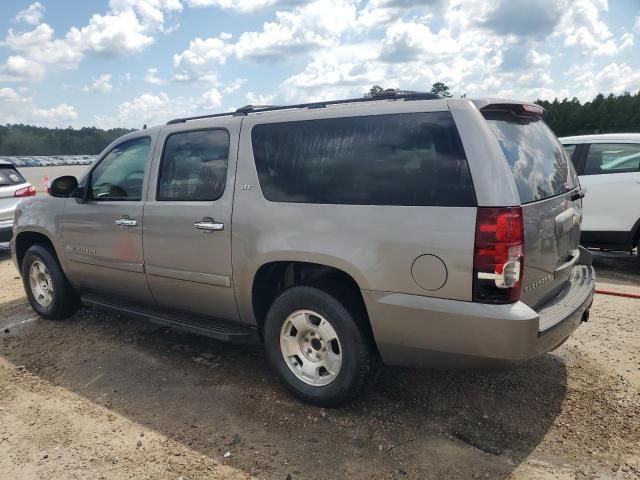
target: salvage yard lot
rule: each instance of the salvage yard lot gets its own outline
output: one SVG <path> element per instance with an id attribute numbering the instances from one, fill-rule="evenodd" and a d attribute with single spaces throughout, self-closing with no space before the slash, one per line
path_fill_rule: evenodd
<path id="1" fill-rule="evenodd" d="M 6 248 L 0 245 L 0 469 L 2 479 L 69 478 L 229 479 L 452 478 L 638 478 L 640 474 L 640 320 L 638 300 L 597 295 L 590 319 L 561 349 L 513 370 L 497 372 L 440 372 L 384 368 L 371 390 L 352 406 L 332 411 L 300 404 L 283 391 L 267 367 L 261 347 L 231 345 L 163 328 L 143 321 L 85 309 L 68 321 L 54 322 L 39 319 L 29 307 Z M 640 262 L 627 254 L 601 254 L 595 258 L 601 288 L 639 293 Z"/>

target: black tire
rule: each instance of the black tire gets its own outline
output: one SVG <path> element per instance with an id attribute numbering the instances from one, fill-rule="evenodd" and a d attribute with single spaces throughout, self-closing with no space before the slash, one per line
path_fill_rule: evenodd
<path id="1" fill-rule="evenodd" d="M 79 303 L 78 296 L 68 281 L 55 255 L 51 253 L 48 249 L 40 245 L 33 245 L 27 251 L 24 256 L 21 267 L 21 271 L 24 288 L 32 308 L 41 316 L 48 319 L 63 319 L 69 317 L 78 309 Z M 31 267 L 35 261 L 39 261 L 43 263 L 50 275 L 52 284 L 52 302 L 46 307 L 42 305 L 36 300 L 30 284 L 30 273 Z"/>
<path id="2" fill-rule="evenodd" d="M 366 384 L 374 380 L 377 364 L 377 358 L 370 336 L 356 319 L 357 313 L 351 312 L 339 301 L 331 295 L 317 288 L 306 286 L 297 286 L 284 291 L 272 304 L 267 314 L 264 331 L 264 339 L 267 358 L 286 386 L 294 395 L 306 402 L 324 407 L 336 407 L 352 401 L 361 393 Z M 339 339 L 342 352 L 342 365 L 334 380 L 324 386 L 315 386 L 304 382 L 293 373 L 285 361 L 280 346 L 280 335 L 283 324 L 290 314 L 298 310 L 311 310 L 323 316 L 333 327 Z"/>

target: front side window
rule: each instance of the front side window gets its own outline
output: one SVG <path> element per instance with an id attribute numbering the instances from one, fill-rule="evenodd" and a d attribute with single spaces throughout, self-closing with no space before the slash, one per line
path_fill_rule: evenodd
<path id="1" fill-rule="evenodd" d="M 225 189 L 229 148 L 229 133 L 225 130 L 218 129 L 214 130 L 204 130 L 176 133 L 169 136 L 166 142 L 161 163 L 157 199 L 161 201 L 214 201 L 221 197 Z"/>
<path id="2" fill-rule="evenodd" d="M 252 131 L 253 153 L 262 191 L 266 199 L 279 202 L 338 204 L 430 206 L 475 206 L 475 195 L 464 151 L 453 118 L 449 112 L 430 112 L 312 120 L 256 125 Z"/>
<path id="3" fill-rule="evenodd" d="M 591 144 L 588 153 L 586 161 L 584 175 L 590 175 L 631 172 L 636 172 L 640 171 L 640 144 Z"/>
<path id="4" fill-rule="evenodd" d="M 148 158 L 150 143 L 150 137 L 144 137 L 125 142 L 115 147 L 96 167 L 91 173 L 90 192 L 90 198 L 97 200 L 112 200 L 137 201 L 141 200 L 146 165 Z"/>

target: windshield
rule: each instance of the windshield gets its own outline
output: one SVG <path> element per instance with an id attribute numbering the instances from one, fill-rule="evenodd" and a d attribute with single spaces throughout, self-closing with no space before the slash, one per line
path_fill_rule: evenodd
<path id="1" fill-rule="evenodd" d="M 496 136 L 510 166 L 522 204 L 528 203 L 565 193 L 579 184 L 568 155 L 554 134 L 542 120 L 518 115 L 508 111 L 490 111 L 482 112 Z"/>

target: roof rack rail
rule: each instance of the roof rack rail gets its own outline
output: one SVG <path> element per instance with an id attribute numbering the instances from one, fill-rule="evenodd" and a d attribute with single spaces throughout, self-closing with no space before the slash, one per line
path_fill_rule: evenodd
<path id="1" fill-rule="evenodd" d="M 426 100 L 441 99 L 442 97 L 436 94 L 429 92 L 419 92 L 399 90 L 387 90 L 370 96 L 347 99 L 324 101 L 297 104 L 283 105 L 247 105 L 230 112 L 203 115 L 173 119 L 166 123 L 169 125 L 183 123 L 188 121 L 227 116 L 243 116 L 252 113 L 305 108 L 309 109 L 322 108 L 332 105 L 337 105 L 355 103 L 360 103 L 383 100 L 393 100 L 397 99 L 410 100 Z"/>

